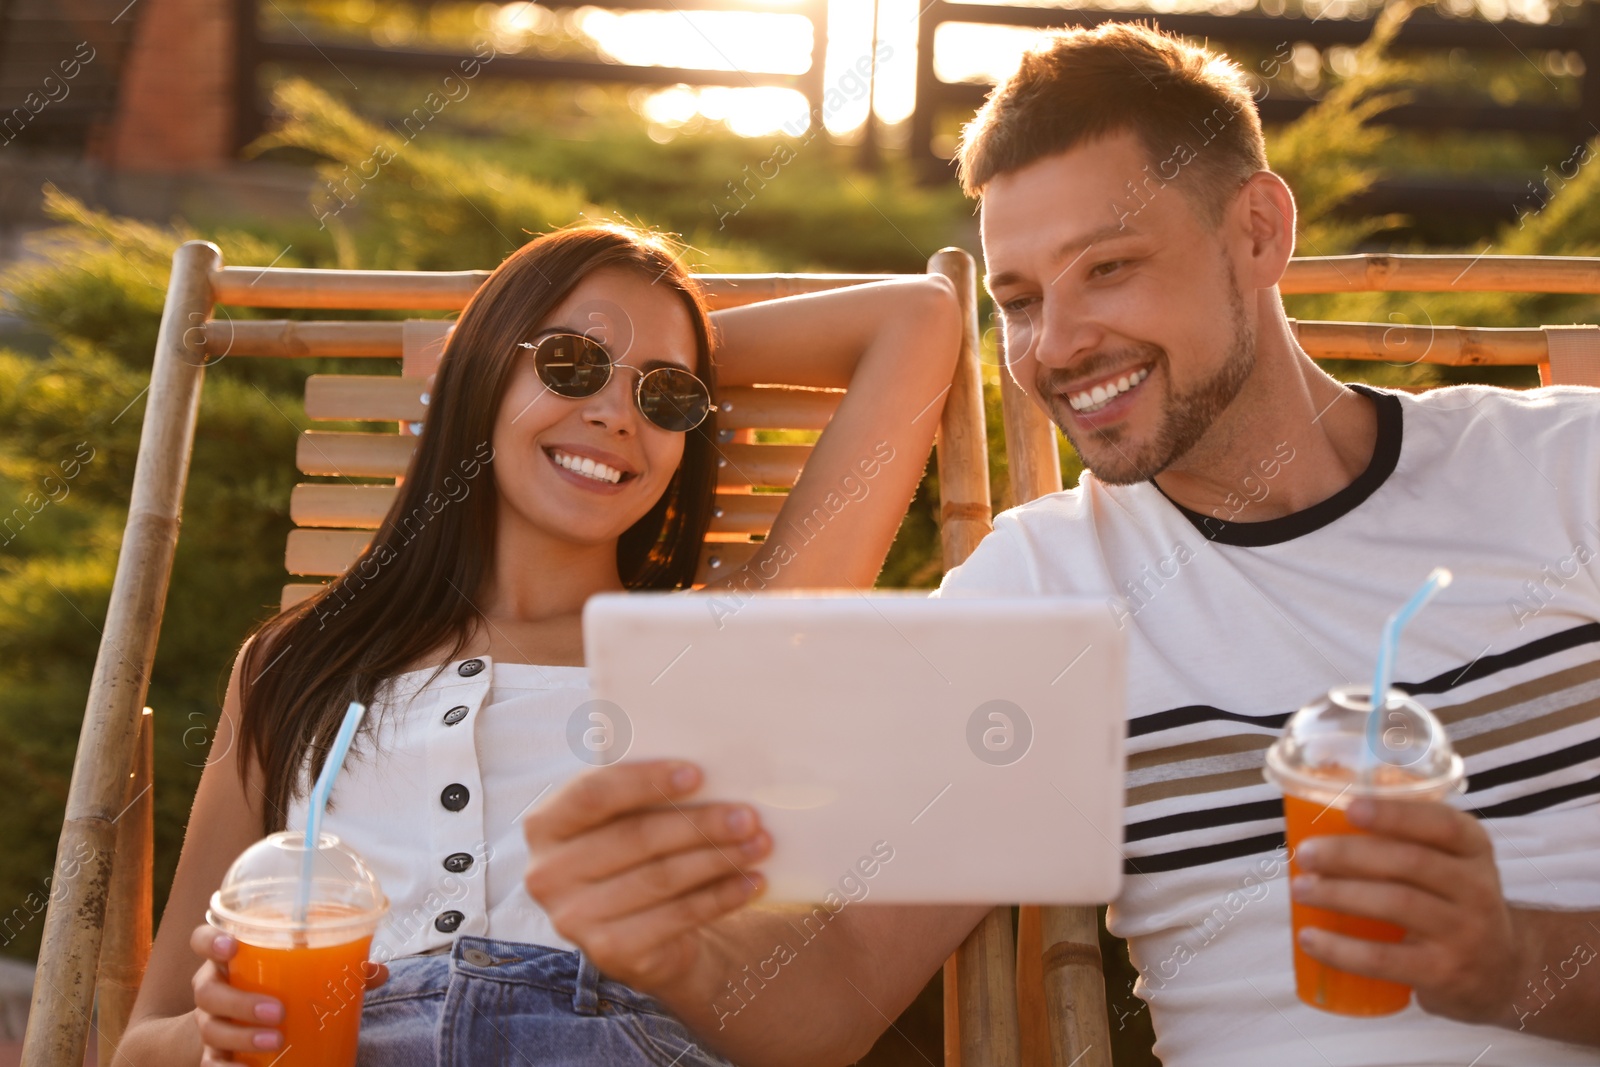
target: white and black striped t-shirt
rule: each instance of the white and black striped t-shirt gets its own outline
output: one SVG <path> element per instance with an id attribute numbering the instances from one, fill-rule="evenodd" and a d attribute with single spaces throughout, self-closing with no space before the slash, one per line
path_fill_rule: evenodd
<path id="1" fill-rule="evenodd" d="M 1368 681 L 1383 621 L 1437 565 L 1450 567 L 1456 580 L 1409 626 L 1399 652 L 1394 678 L 1439 715 L 1467 766 L 1468 790 L 1454 801 L 1488 827 L 1509 901 L 1559 908 L 1600 908 L 1600 392 L 1573 387 L 1518 392 L 1468 385 L 1413 396 L 1361 389 L 1378 410 L 1378 441 L 1367 471 L 1329 500 L 1284 518 L 1251 522 L 1249 499 L 1263 500 L 1296 461 L 1287 444 L 1261 459 L 1250 482 L 1208 516 L 1175 506 L 1152 482 L 1113 488 L 1085 474 L 1079 486 L 1004 513 L 968 562 L 945 576 L 943 595 L 1084 595 L 1102 599 L 1129 635 L 1125 887 L 1108 914 L 1111 931 L 1128 939 L 1166 1067 L 1312 1064 L 1333 1067 L 1596 1064 L 1600 1053 L 1513 1030 L 1454 1023 L 1411 1008 L 1390 1017 L 1363 1020 L 1322 1013 L 1299 1003 L 1293 989 L 1282 803 L 1261 775 L 1264 752 L 1293 710 L 1338 684 Z M 1536 1012 L 1545 1001 L 1528 990 L 1518 1010 Z M 1586 939 L 1589 959 L 1600 946 L 1599 929 Z"/>

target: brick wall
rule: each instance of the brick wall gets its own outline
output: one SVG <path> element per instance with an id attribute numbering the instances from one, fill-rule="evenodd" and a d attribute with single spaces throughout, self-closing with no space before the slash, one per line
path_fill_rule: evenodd
<path id="1" fill-rule="evenodd" d="M 113 166 L 126 170 L 161 171 L 193 170 L 221 165 L 232 158 L 233 90 L 232 0 L 137 0 L 142 8 L 132 47 L 125 62 L 111 149 Z"/>

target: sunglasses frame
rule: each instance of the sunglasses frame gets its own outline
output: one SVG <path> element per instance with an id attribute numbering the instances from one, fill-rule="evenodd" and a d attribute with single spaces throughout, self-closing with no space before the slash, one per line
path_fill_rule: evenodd
<path id="1" fill-rule="evenodd" d="M 679 367 L 657 367 L 647 371 L 620 362 L 612 354 L 607 346 L 584 334 L 566 330 L 556 330 L 543 334 L 533 341 L 518 342 L 517 347 L 530 350 L 535 358 L 535 369 L 542 384 L 552 393 L 565 399 L 584 399 L 599 394 L 610 382 L 617 367 L 634 370 L 638 374 L 632 391 L 634 407 L 646 421 L 665 432 L 688 433 L 703 424 L 709 417 L 714 404 L 709 386 L 694 373 Z M 576 394 L 564 393 L 545 376 L 538 360 L 538 349 L 547 342 L 558 338 L 574 338 L 598 349 L 606 358 L 604 378 L 592 392 Z M 661 373 L 674 373 L 686 375 L 700 387 L 705 397 L 705 406 L 699 418 L 691 425 L 681 428 L 664 426 L 646 411 L 643 401 L 643 388 L 646 378 Z"/>

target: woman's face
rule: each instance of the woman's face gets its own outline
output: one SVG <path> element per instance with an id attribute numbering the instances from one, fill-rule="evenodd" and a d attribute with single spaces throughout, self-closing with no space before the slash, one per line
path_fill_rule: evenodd
<path id="1" fill-rule="evenodd" d="M 554 331 L 582 334 L 602 343 L 617 364 L 604 388 L 589 398 L 570 399 L 551 392 L 538 378 L 531 349 L 520 349 L 493 431 L 494 469 L 502 519 L 526 523 L 550 536 L 583 545 L 614 541 L 653 507 L 670 483 L 684 453 L 685 435 L 661 429 L 643 417 L 633 400 L 639 373 L 668 365 L 696 373 L 696 341 L 690 312 L 678 291 L 626 268 L 614 267 L 594 271 L 539 323 L 533 335 Z"/>

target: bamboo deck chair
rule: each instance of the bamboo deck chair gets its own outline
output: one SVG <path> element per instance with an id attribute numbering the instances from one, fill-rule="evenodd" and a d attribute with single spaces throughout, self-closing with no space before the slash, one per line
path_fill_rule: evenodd
<path id="1" fill-rule="evenodd" d="M 111 1065 L 147 962 L 152 930 L 152 714 L 143 708 L 173 560 L 205 366 L 221 358 L 367 357 L 402 361 L 402 374 L 312 375 L 307 382 L 305 411 L 311 420 L 385 421 L 395 429 L 370 433 L 307 431 L 297 441 L 297 466 L 307 476 L 345 476 L 346 482 L 306 483 L 293 490 L 285 570 L 300 579 L 283 587 L 282 604 L 293 604 L 318 587 L 303 580 L 340 574 L 355 558 L 388 509 L 423 418 L 425 378 L 436 367 L 449 324 L 446 320 L 371 321 L 213 320 L 214 306 L 455 311 L 464 306 L 488 272 L 423 273 L 227 267 L 215 245 L 192 241 L 177 249 L 160 325 L 129 513 L 78 748 L 57 858 L 57 887 L 49 904 L 21 1062 L 29 1067 L 79 1065 L 93 1028 L 101 1065 Z M 752 489 L 792 487 L 812 446 L 756 442 L 758 429 L 817 430 L 825 426 L 844 391 L 773 387 L 725 388 L 717 393 L 721 458 L 715 515 L 700 563 L 700 581 L 735 569 L 751 557 L 783 498 Z M 950 247 L 932 256 L 928 268 L 953 280 L 962 307 L 961 354 L 938 431 L 942 558 L 946 569 L 962 561 L 989 531 L 991 512 L 977 326 L 975 266 L 970 254 Z M 873 281 L 890 275 L 738 275 L 700 277 L 713 308 Z M 975 964 L 962 975 L 985 973 Z"/>
<path id="2" fill-rule="evenodd" d="M 213 306 L 459 310 L 484 279 L 484 272 L 408 273 L 225 267 L 215 246 L 193 241 L 177 250 L 159 334 L 128 519 L 85 715 L 57 858 L 58 887 L 49 905 L 22 1061 L 28 1067 L 82 1063 L 97 999 L 99 1063 L 110 1065 L 143 973 L 151 937 L 151 712 L 142 709 L 164 606 L 205 365 L 222 357 L 400 357 L 401 376 L 313 376 L 307 383 L 307 413 L 314 419 L 395 421 L 397 432 L 369 434 L 307 432 L 299 442 L 297 461 L 304 474 L 393 479 L 403 472 L 414 421 L 422 418 L 421 380 L 437 361 L 444 328 L 435 319 L 408 322 L 244 321 L 212 325 Z M 1015 933 L 1009 907 L 993 910 L 945 966 L 945 1058 L 948 1067 L 1108 1065 L 1108 1032 L 1094 909 L 1023 907 Z M 809 446 L 757 444 L 758 429 L 816 429 L 825 423 L 838 395 L 779 388 L 724 391 L 718 395 L 728 463 L 719 486 L 720 511 L 702 556 L 702 577 L 742 563 L 776 506 L 752 487 L 793 485 Z M 948 248 L 932 257 L 929 268 L 954 280 L 962 304 L 962 352 L 938 432 L 942 556 L 946 569 L 963 561 L 990 528 L 990 507 L 978 351 L 974 265 L 967 253 Z M 1392 359 L 1397 338 L 1428 346 L 1427 362 L 1537 364 L 1554 366 L 1555 381 L 1600 382 L 1595 327 L 1505 331 L 1432 328 L 1303 323 L 1298 335 L 1313 355 Z M 1527 260 L 1514 267 L 1457 257 L 1356 257 L 1296 264 L 1284 292 L 1448 288 L 1439 281 L 1474 269 L 1473 288 L 1520 291 L 1600 293 L 1600 261 Z M 333 575 L 347 565 L 383 514 L 391 487 L 317 484 L 297 488 L 285 568 L 293 575 Z M 1014 499 L 1020 502 L 1061 487 L 1052 427 L 1006 381 L 1003 399 Z M 881 275 L 703 276 L 713 307 L 876 280 Z M 282 600 L 292 604 L 312 587 L 290 582 Z"/>
<path id="3" fill-rule="evenodd" d="M 1095 908 L 1025 907 L 1019 908 L 1016 983 L 1020 1035 L 996 1035 L 1016 1053 L 975 1062 L 1064 1067 L 1111 1067 L 1111 1046 Z M 1509 328 L 1302 321 L 1290 320 L 1296 338 L 1309 355 L 1321 359 L 1372 360 L 1398 364 L 1427 363 L 1449 366 L 1538 366 L 1541 384 L 1600 386 L 1600 325 Z M 1356 292 L 1496 292 L 1558 294 L 1600 294 L 1600 258 L 1367 254 L 1293 259 L 1279 287 L 1284 295 Z M 1063 488 L 1055 426 L 1002 371 L 1002 408 L 1012 499 L 1017 505 Z M 1011 1018 L 998 1010 L 990 1017 L 1004 1022 Z M 967 964 L 965 949 L 956 966 Z"/>

